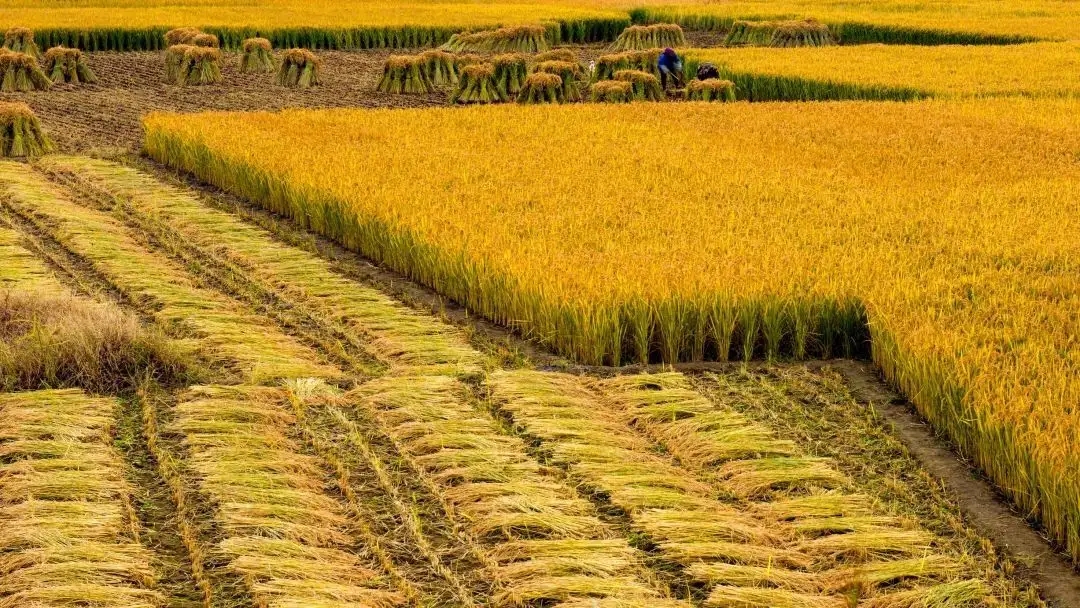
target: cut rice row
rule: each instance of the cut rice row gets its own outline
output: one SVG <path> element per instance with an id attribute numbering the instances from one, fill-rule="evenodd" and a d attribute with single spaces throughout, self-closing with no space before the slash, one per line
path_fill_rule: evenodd
<path id="1" fill-rule="evenodd" d="M 634 527 L 654 542 L 671 559 L 683 565 L 690 581 L 712 587 L 705 604 L 719 606 L 847 606 L 847 596 L 866 597 L 867 605 L 887 605 L 895 595 L 878 589 L 903 580 L 904 594 L 951 592 L 943 585 L 906 589 L 911 581 L 953 579 L 961 570 L 955 560 L 935 553 L 932 534 L 909 527 L 896 518 L 876 515 L 862 499 L 825 490 L 845 482 L 825 461 L 800 459 L 790 443 L 776 441 L 768 432 L 735 415 L 720 411 L 690 390 L 681 374 L 630 376 L 597 382 L 566 375 L 527 371 L 493 373 L 490 383 L 496 406 L 508 413 L 523 432 L 540 440 L 553 462 L 567 468 L 570 474 L 627 513 Z M 721 503 L 709 493 L 714 488 L 733 499 L 782 498 L 759 509 Z M 656 443 L 678 459 L 677 464 L 653 451 Z M 769 461 L 766 467 L 736 464 Z M 974 581 L 984 593 L 986 585 Z"/>
<path id="2" fill-rule="evenodd" d="M 61 171 L 74 173 L 115 197 L 131 202 L 130 209 L 164 225 L 207 253 L 242 266 L 251 277 L 299 307 L 306 307 L 360 338 L 376 358 L 390 366 L 392 372 L 406 370 L 410 373 L 460 373 L 478 370 L 483 358 L 457 330 L 427 314 L 415 311 L 376 290 L 347 279 L 333 271 L 330 264 L 316 255 L 280 243 L 264 230 L 249 224 L 231 214 L 211 208 L 184 190 L 166 185 L 154 178 L 134 169 L 105 161 L 80 157 L 51 157 L 41 164 L 48 171 Z"/>
<path id="3" fill-rule="evenodd" d="M 0 266 L 0 289 L 17 289 L 54 294 L 66 293 L 66 290 L 42 261 L 23 247 L 20 243 L 20 235 L 0 220 L 0 258 L 3 262 Z"/>
<path id="4" fill-rule="evenodd" d="M 89 397 L 77 390 L 54 390 L 0 395 L 0 536 L 0 607 L 33 607 L 92 606 L 99 608 L 152 608 L 165 605 L 165 598 L 154 589 L 156 577 L 150 553 L 138 542 L 139 528 L 132 506 L 132 489 L 124 477 L 124 461 L 111 445 L 115 401 Z"/>
<path id="5" fill-rule="evenodd" d="M 674 607 L 681 604 L 660 597 L 659 591 L 646 583 L 637 552 L 609 526 L 598 519 L 591 504 L 575 495 L 561 480 L 546 473 L 528 453 L 520 439 L 501 433 L 490 418 L 476 411 L 467 401 L 467 388 L 455 379 L 443 376 L 387 377 L 369 382 L 344 396 L 346 402 L 370 412 L 436 496 L 443 498 L 445 511 L 462 526 L 462 533 L 479 551 L 495 588 L 493 605 L 548 605 L 558 601 L 560 606 Z"/>
<path id="6" fill-rule="evenodd" d="M 250 382 L 297 376 L 338 377 L 340 372 L 322 363 L 313 351 L 273 328 L 268 328 L 264 319 L 242 310 L 236 303 L 217 294 L 197 287 L 185 271 L 151 253 L 131 236 L 120 223 L 107 215 L 73 203 L 53 186 L 24 165 L 8 162 L 0 164 L 0 189 L 5 195 L 5 202 L 19 215 L 31 221 L 77 255 L 87 260 L 118 289 L 151 312 L 162 326 L 191 334 L 191 340 L 212 365 L 237 372 Z"/>
<path id="7" fill-rule="evenodd" d="M 207 559 L 221 563 L 243 581 L 256 606 L 385 607 L 403 604 L 402 596 L 385 588 L 385 582 L 357 556 L 358 544 L 351 532 L 351 524 L 343 506 L 323 491 L 323 473 L 317 460 L 303 454 L 288 434 L 296 419 L 288 409 L 288 394 L 279 388 L 203 386 L 190 389 L 174 409 L 174 419 L 161 431 L 179 438 L 186 455 L 184 467 L 201 493 L 215 505 L 216 538 Z"/>

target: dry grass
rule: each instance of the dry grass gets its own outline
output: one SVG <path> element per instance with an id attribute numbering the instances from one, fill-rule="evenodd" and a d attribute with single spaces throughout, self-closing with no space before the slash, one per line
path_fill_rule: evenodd
<path id="1" fill-rule="evenodd" d="M 281 86 L 304 89 L 320 84 L 321 61 L 318 56 L 306 49 L 294 48 L 285 51 L 282 57 L 280 66 L 278 70 L 278 82 Z"/>
<path id="2" fill-rule="evenodd" d="M 240 71 L 243 73 L 264 74 L 276 72 L 277 62 L 273 54 L 271 42 L 264 38 L 246 38 L 242 44 L 241 50 Z"/>
<path id="3" fill-rule="evenodd" d="M 36 157 L 53 151 L 55 147 L 50 138 L 45 134 L 37 117 L 27 104 L 20 102 L 0 102 L 0 156 L 7 157 Z M 0 63 L 2 63 L 2 55 L 0 55 Z"/>
<path id="4" fill-rule="evenodd" d="M 630 51 L 601 55 L 596 62 L 596 71 L 593 77 L 597 80 L 607 80 L 613 78 L 615 73 L 622 70 L 637 70 L 647 72 L 659 77 L 657 64 L 658 58 L 663 49 L 655 48 L 641 51 Z"/>
<path id="5" fill-rule="evenodd" d="M 90 68 L 79 49 L 60 47 L 53 47 L 46 52 L 44 57 L 45 67 L 44 71 L 53 83 L 60 82 L 74 84 L 93 84 L 97 82 L 97 77 Z"/>
<path id="6" fill-rule="evenodd" d="M 162 608 L 166 600 L 153 589 L 156 577 L 151 556 L 138 542 L 139 530 L 132 507 L 133 490 L 124 478 L 124 462 L 110 444 L 115 401 L 87 397 L 76 389 L 0 395 L 0 450 L 4 464 L 0 465 L 0 528 L 0 545 L 5 549 L 0 565 L 0 607 L 35 607 Z"/>

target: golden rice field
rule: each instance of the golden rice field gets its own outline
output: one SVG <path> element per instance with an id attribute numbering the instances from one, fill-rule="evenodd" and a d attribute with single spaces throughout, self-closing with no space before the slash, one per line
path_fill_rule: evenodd
<path id="1" fill-rule="evenodd" d="M 1077 214 L 1080 195 L 1077 100 L 1006 100 L 954 102 L 727 105 L 690 104 L 387 111 L 343 110 L 185 116 L 153 115 L 145 119 L 149 154 L 262 204 L 371 257 L 574 359 L 587 363 L 859 354 L 868 335 L 874 359 L 926 416 L 1072 552 L 1080 556 L 1077 398 Z M 431 141 L 447 142 L 432 159 Z"/>
<path id="2" fill-rule="evenodd" d="M 866 45 L 774 49 L 763 47 L 699 49 L 688 50 L 687 54 L 695 60 L 712 62 L 732 73 L 734 80 L 760 80 L 762 76 L 811 81 L 806 88 L 812 90 L 815 83 L 871 89 L 913 90 L 926 97 L 967 97 L 1021 95 L 1034 97 L 1073 96 L 1080 94 L 1080 44 L 1068 42 L 1009 45 L 962 46 Z"/>

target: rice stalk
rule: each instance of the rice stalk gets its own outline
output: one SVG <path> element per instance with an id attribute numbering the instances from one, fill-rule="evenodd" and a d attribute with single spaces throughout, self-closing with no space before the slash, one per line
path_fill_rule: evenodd
<path id="1" fill-rule="evenodd" d="M 559 76 L 561 80 L 561 97 L 564 102 L 574 102 L 581 101 L 583 97 L 579 83 L 579 79 L 583 74 L 581 65 L 575 62 L 553 61 L 547 61 L 534 65 L 534 73 L 545 73 Z"/>
<path id="2" fill-rule="evenodd" d="M 48 77 L 41 69 L 36 58 L 30 55 L 5 49 L 0 49 L 0 75 L 2 79 L 0 83 L 0 92 L 26 92 L 42 90 L 48 90 L 52 84 Z"/>
<path id="3" fill-rule="evenodd" d="M 640 50 L 685 46 L 686 42 L 682 29 L 678 24 L 670 23 L 659 23 L 650 25 L 633 25 L 626 28 L 612 44 L 610 48 L 615 51 Z"/>
<path id="4" fill-rule="evenodd" d="M 278 69 L 278 81 L 279 85 L 292 88 L 306 89 L 320 84 L 321 59 L 311 51 L 299 48 L 293 48 L 285 51 Z"/>
<path id="5" fill-rule="evenodd" d="M 562 79 L 557 74 L 539 73 L 527 75 L 523 86 L 517 98 L 517 102 L 521 104 L 565 103 L 565 98 Z"/>
<path id="6" fill-rule="evenodd" d="M 35 41 L 34 33 L 30 29 L 18 27 L 9 28 L 5 33 L 3 48 L 16 53 L 22 53 L 32 57 L 35 61 L 41 58 L 41 52 Z"/>
<path id="7" fill-rule="evenodd" d="M 44 72 L 53 83 L 89 84 L 97 83 L 97 78 L 87 63 L 81 51 L 77 49 L 62 47 L 53 47 L 46 52 L 44 58 L 45 65 Z"/>
<path id="8" fill-rule="evenodd" d="M 849 601 L 845 597 L 808 594 L 780 589 L 775 589 L 718 585 L 712 589 L 703 605 L 712 608 L 849 608 Z"/>
<path id="9" fill-rule="evenodd" d="M 220 52 L 217 48 L 186 45 L 176 45 L 169 48 L 166 54 L 166 79 L 179 86 L 216 84 L 221 81 L 222 77 L 220 69 Z"/>
<path id="10" fill-rule="evenodd" d="M 579 59 L 577 53 L 571 49 L 565 48 L 556 48 L 535 55 L 530 58 L 533 63 L 542 63 L 548 61 L 559 61 L 573 63 L 578 63 Z"/>
<path id="11" fill-rule="evenodd" d="M 199 28 L 184 27 L 172 29 L 166 32 L 163 37 L 165 42 L 166 47 L 170 47 L 178 45 L 191 45 L 195 37 L 203 33 Z"/>
<path id="12" fill-rule="evenodd" d="M 497 55 L 491 58 L 491 63 L 495 70 L 496 85 L 504 97 L 508 99 L 518 95 L 523 88 L 529 74 L 527 57 L 523 54 L 517 53 Z"/>
<path id="13" fill-rule="evenodd" d="M 240 61 L 240 72 L 245 73 L 257 74 L 272 73 L 276 71 L 276 60 L 273 55 L 271 42 L 264 38 L 248 38 L 242 42 L 242 53 Z"/>
<path id="14" fill-rule="evenodd" d="M 947 583 L 872 597 L 859 604 L 868 608 L 963 608 L 981 605 L 991 595 L 991 591 L 983 581 L 972 579 Z"/>
<path id="15" fill-rule="evenodd" d="M 489 53 L 539 53 L 549 49 L 549 45 L 546 28 L 541 25 L 521 25 L 471 33 L 462 33 L 453 35 L 441 48 L 454 52 L 465 53 L 482 52 Z"/>
<path id="16" fill-rule="evenodd" d="M 617 81 L 621 81 L 630 83 L 632 88 L 632 96 L 635 101 L 661 101 L 667 98 L 661 87 L 659 79 L 655 76 L 646 72 L 635 70 L 620 70 L 613 75 L 613 79 Z"/>
<path id="17" fill-rule="evenodd" d="M 454 54 L 438 49 L 432 49 L 420 53 L 420 57 L 423 63 L 423 70 L 429 82 L 436 87 L 451 85 L 458 83 L 458 71 L 460 66 Z"/>
<path id="18" fill-rule="evenodd" d="M 590 88 L 590 99 L 593 102 L 610 103 L 628 103 L 634 100 L 633 84 L 625 81 L 605 80 L 592 84 Z"/>
<path id="19" fill-rule="evenodd" d="M 450 97 L 450 102 L 458 104 L 484 104 L 508 101 L 508 99 L 499 88 L 495 78 L 495 67 L 489 63 L 476 63 L 464 66 L 460 71 L 458 85 Z"/>
<path id="20" fill-rule="evenodd" d="M 51 140 L 44 132 L 37 117 L 27 104 L 20 102 L 0 102 L 0 156 L 17 158 L 26 157 L 36 157 L 53 151 L 55 147 Z M 4 58 L 0 54 L 0 61 Z"/>
<path id="21" fill-rule="evenodd" d="M 204 33 L 200 33 L 194 36 L 193 36 L 188 44 L 198 47 L 212 48 L 216 49 L 220 47 L 219 39 L 215 35 Z"/>
<path id="22" fill-rule="evenodd" d="M 729 80 L 713 79 L 705 80 L 692 80 L 686 84 L 686 97 L 688 101 L 723 102 L 734 102 L 736 99 L 736 92 L 734 83 Z M 803 339 L 797 343 L 805 344 L 805 334 Z"/>
<path id="23" fill-rule="evenodd" d="M 395 94 L 426 94 L 434 91 L 434 85 L 428 78 L 425 66 L 429 63 L 424 57 L 417 55 L 391 55 L 384 64 L 383 75 L 377 87 L 380 92 Z"/>

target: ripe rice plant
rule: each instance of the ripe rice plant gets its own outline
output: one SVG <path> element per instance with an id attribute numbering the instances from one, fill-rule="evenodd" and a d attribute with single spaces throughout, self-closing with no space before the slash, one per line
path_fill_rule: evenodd
<path id="1" fill-rule="evenodd" d="M 560 77 L 562 87 L 561 98 L 563 102 L 576 102 L 582 100 L 582 94 L 579 82 L 579 78 L 584 74 L 580 64 L 575 62 L 551 61 L 545 61 L 534 66 L 534 72 L 552 74 Z"/>
<path id="2" fill-rule="evenodd" d="M 594 102 L 613 103 L 628 103 L 634 100 L 634 95 L 633 86 L 630 82 L 611 80 L 603 80 L 595 83 L 590 87 L 590 100 Z"/>
<path id="3" fill-rule="evenodd" d="M 384 64 L 383 75 L 377 87 L 380 92 L 396 94 L 426 94 L 434 91 L 434 86 L 428 78 L 425 68 L 428 62 L 420 55 L 391 55 Z"/>
<path id="4" fill-rule="evenodd" d="M 441 47 L 445 50 L 456 52 L 520 53 L 536 53 L 546 51 L 549 47 L 545 26 L 538 25 L 522 25 L 472 33 L 455 34 Z"/>
<path id="5" fill-rule="evenodd" d="M 651 25 L 633 25 L 626 28 L 611 46 L 612 50 L 618 51 L 637 50 L 685 46 L 686 42 L 682 28 L 678 24 L 666 23 L 660 23 Z"/>
<path id="6" fill-rule="evenodd" d="M 562 78 L 556 74 L 538 72 L 527 76 L 516 101 L 521 104 L 556 103 L 566 103 Z"/>
<path id="7" fill-rule="evenodd" d="M 4 92 L 25 92 L 50 89 L 52 83 L 42 70 L 34 57 L 23 53 L 0 49 L 0 90 Z"/>
<path id="8" fill-rule="evenodd" d="M 436 49 L 420 52 L 420 57 L 423 62 L 423 71 L 429 82 L 436 87 L 456 84 L 458 80 L 458 63 L 454 54 L 441 50 Z"/>
<path id="9" fill-rule="evenodd" d="M 36 157 L 52 151 L 56 148 L 51 140 L 43 131 L 37 117 L 27 104 L 20 102 L 0 102 L 0 157 Z M 0 54 L 0 62 L 4 58 Z"/>
<path id="10" fill-rule="evenodd" d="M 690 101 L 711 101 L 732 102 L 736 100 L 736 91 L 734 83 L 729 80 L 717 79 L 708 79 L 706 80 L 692 80 L 687 83 L 686 92 L 686 98 Z"/>
<path id="11" fill-rule="evenodd" d="M 278 82 L 281 86 L 304 89 L 320 85 L 321 59 L 313 53 L 305 49 L 294 48 L 285 51 L 278 70 Z"/>
<path id="12" fill-rule="evenodd" d="M 80 50 L 63 47 L 53 47 L 46 52 L 44 57 L 45 67 L 44 71 L 53 83 L 92 84 L 97 82 L 97 78 L 88 65 Z"/>
<path id="13" fill-rule="evenodd" d="M 636 70 L 620 70 L 614 74 L 614 80 L 628 82 L 632 84 L 632 92 L 634 100 L 639 101 L 661 101 L 667 98 L 661 86 L 659 79 L 655 76 L 649 73 Z"/>
<path id="14" fill-rule="evenodd" d="M 3 48 L 16 53 L 23 53 L 30 56 L 36 60 L 41 58 L 40 50 L 35 41 L 35 37 L 33 32 L 26 28 L 15 27 L 9 29 L 5 32 Z"/>
<path id="15" fill-rule="evenodd" d="M 211 48 L 219 48 L 220 44 L 217 36 L 211 34 L 199 33 L 192 37 L 189 43 L 193 46 Z"/>
<path id="16" fill-rule="evenodd" d="M 166 54 L 166 79 L 175 84 L 181 86 L 214 84 L 221 81 L 220 61 L 221 55 L 218 49 L 210 47 L 200 47 L 189 45 L 176 45 L 169 48 Z"/>
<path id="17" fill-rule="evenodd" d="M 461 70 L 457 87 L 450 97 L 450 102 L 460 104 L 485 104 L 508 101 L 508 97 L 504 95 L 495 79 L 495 67 L 489 63 L 475 63 L 465 66 Z"/>
<path id="18" fill-rule="evenodd" d="M 163 36 L 166 46 L 171 47 L 177 45 L 191 45 L 196 37 L 204 33 L 197 28 L 187 27 L 170 29 Z"/>
<path id="19" fill-rule="evenodd" d="M 518 94 L 522 89 L 529 74 L 527 55 L 514 53 L 498 55 L 491 58 L 491 63 L 494 68 L 496 85 L 504 97 L 508 99 Z"/>
<path id="20" fill-rule="evenodd" d="M 240 72 L 245 73 L 259 74 L 266 73 L 272 73 L 276 71 L 276 61 L 273 55 L 271 42 L 264 38 L 250 38 L 245 40 L 242 45 L 242 53 L 240 61 Z"/>

